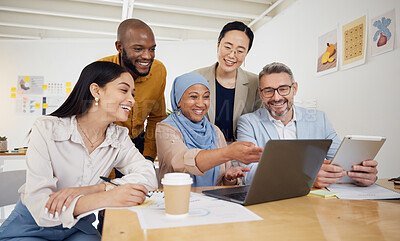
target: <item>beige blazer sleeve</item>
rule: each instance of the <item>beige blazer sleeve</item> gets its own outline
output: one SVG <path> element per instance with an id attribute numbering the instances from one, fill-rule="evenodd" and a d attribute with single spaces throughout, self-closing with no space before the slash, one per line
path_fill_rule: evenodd
<path id="1" fill-rule="evenodd" d="M 195 159 L 197 155 L 202 149 L 188 149 L 186 145 L 184 144 L 182 135 L 178 129 L 166 123 L 157 123 L 156 132 L 156 138 L 157 152 L 159 163 L 159 176 L 161 180 L 166 173 L 177 172 L 189 173 L 195 175 L 205 175 L 197 167 Z M 231 161 L 229 161 L 224 164 L 222 163 L 217 181 L 217 185 L 223 185 L 224 172 L 232 166 Z M 221 148 L 227 146 L 223 134 L 218 127 L 214 126 L 216 130 L 218 139 L 217 148 Z"/>

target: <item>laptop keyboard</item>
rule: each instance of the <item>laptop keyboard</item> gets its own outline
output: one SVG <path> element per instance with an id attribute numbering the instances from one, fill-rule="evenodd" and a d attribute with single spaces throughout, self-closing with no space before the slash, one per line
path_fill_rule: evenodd
<path id="1" fill-rule="evenodd" d="M 248 192 L 243 192 L 239 193 L 235 193 L 224 195 L 226 196 L 233 199 L 241 201 L 244 201 L 246 197 L 247 193 Z"/>

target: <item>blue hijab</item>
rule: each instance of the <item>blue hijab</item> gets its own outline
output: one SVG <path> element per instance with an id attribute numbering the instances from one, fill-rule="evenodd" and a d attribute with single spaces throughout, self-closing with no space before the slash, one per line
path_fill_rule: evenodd
<path id="1" fill-rule="evenodd" d="M 173 112 L 164 120 L 161 122 L 167 123 L 177 128 L 182 133 L 184 144 L 190 149 L 199 149 L 208 150 L 217 148 L 217 135 L 214 127 L 204 115 L 203 119 L 199 122 L 193 122 L 183 115 L 177 106 L 183 95 L 186 90 L 193 85 L 197 84 L 201 84 L 205 86 L 209 89 L 208 81 L 201 75 L 196 73 L 187 73 L 176 78 L 172 86 L 171 95 L 171 103 Z M 192 187 L 209 186 L 215 186 L 217 181 L 220 170 L 220 165 L 205 172 L 204 176 L 198 176 L 190 174 L 193 179 Z"/>

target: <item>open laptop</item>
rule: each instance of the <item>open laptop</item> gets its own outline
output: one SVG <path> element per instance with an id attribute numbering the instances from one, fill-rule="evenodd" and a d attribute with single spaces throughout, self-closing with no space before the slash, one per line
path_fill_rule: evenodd
<path id="1" fill-rule="evenodd" d="M 204 194 L 214 197 L 238 203 L 244 205 L 249 205 L 301 196 L 308 194 L 322 165 L 331 144 L 333 140 L 271 140 L 266 143 L 251 185 L 203 191 Z"/>

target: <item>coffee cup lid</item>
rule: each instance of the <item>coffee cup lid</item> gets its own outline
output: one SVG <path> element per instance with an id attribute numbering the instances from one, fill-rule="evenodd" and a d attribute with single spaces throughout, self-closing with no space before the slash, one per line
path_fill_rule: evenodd
<path id="1" fill-rule="evenodd" d="M 190 185 L 194 182 L 193 181 L 189 174 L 185 173 L 169 173 L 165 174 L 161 181 L 161 184 L 166 185 Z"/>

